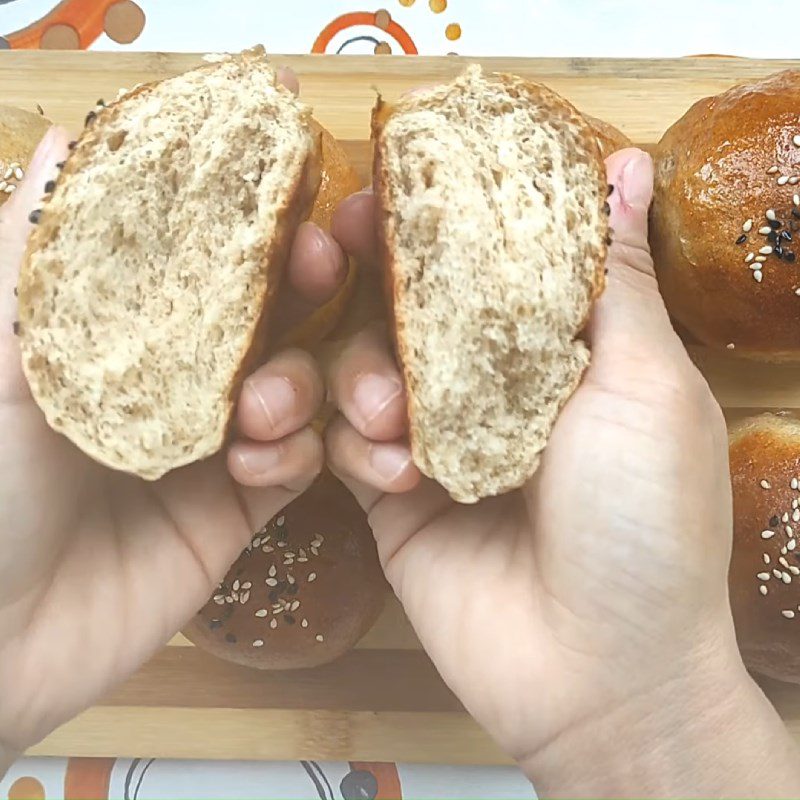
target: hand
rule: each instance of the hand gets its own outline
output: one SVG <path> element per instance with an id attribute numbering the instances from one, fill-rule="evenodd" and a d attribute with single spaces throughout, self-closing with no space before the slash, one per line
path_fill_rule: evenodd
<path id="1" fill-rule="evenodd" d="M 28 392 L 12 327 L 16 314 L 15 284 L 28 230 L 28 214 L 38 203 L 42 188 L 67 154 L 68 133 L 54 127 L 41 143 L 22 186 L 0 211 L 0 425 L 5 434 L 0 465 L 0 776 L 4 759 L 35 742 L 125 678 L 161 646 L 201 607 L 256 530 L 307 486 L 322 467 L 324 448 L 309 424 L 323 401 L 323 386 L 316 367 L 306 352 L 286 351 L 278 354 L 247 379 L 238 406 L 238 429 L 243 437 L 218 457 L 176 471 L 157 482 L 147 482 L 100 467 L 50 428 Z M 333 296 L 346 274 L 345 255 L 330 236 L 308 223 L 300 227 L 292 251 L 282 306 L 311 307 Z"/>
<path id="2" fill-rule="evenodd" d="M 647 154 L 631 149 L 613 155 L 607 163 L 614 241 L 608 260 L 608 287 L 596 306 L 588 333 L 594 356 L 583 381 L 559 417 L 537 473 L 521 490 L 471 506 L 457 506 L 440 487 L 419 475 L 406 443 L 406 409 L 401 379 L 382 333 L 372 328 L 354 339 L 331 372 L 331 388 L 342 414 L 326 436 L 329 461 L 369 512 L 383 566 L 421 641 L 444 678 L 472 714 L 527 771 L 540 793 L 573 796 L 795 794 L 800 790 L 796 754 L 776 714 L 746 674 L 736 647 L 725 582 L 733 532 L 725 425 L 721 411 L 672 328 L 658 291 L 647 242 L 647 214 L 652 192 L 652 164 Z M 344 247 L 375 263 L 374 200 L 364 192 L 343 203 L 333 228 Z"/>

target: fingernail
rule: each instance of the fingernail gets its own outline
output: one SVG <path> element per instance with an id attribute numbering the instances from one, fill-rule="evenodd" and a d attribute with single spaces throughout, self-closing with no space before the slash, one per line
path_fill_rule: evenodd
<path id="1" fill-rule="evenodd" d="M 276 429 L 292 414 L 296 405 L 296 391 L 293 385 L 285 378 L 269 376 L 258 378 L 251 378 L 245 384 L 244 391 L 249 392 L 260 406 L 271 428 Z"/>
<path id="2" fill-rule="evenodd" d="M 357 410 L 365 423 L 371 422 L 383 412 L 402 392 L 402 387 L 399 381 L 372 373 L 367 373 L 358 378 L 353 391 L 353 399 Z"/>
<path id="3" fill-rule="evenodd" d="M 324 261 L 334 278 L 339 278 L 345 270 L 345 266 L 342 252 L 337 242 L 326 232 L 314 223 L 306 222 L 313 244 L 318 254 Z"/>
<path id="4" fill-rule="evenodd" d="M 244 450 L 237 455 L 241 466 L 249 474 L 254 476 L 263 475 L 273 470 L 279 465 L 281 458 L 281 448 L 277 445 L 266 445 Z"/>
<path id="5" fill-rule="evenodd" d="M 650 155 L 643 151 L 636 151 L 622 169 L 616 188 L 619 193 L 619 201 L 629 206 L 638 207 L 648 207 L 652 199 L 653 185 L 653 163 Z"/>
<path id="6" fill-rule="evenodd" d="M 372 444 L 370 448 L 369 458 L 371 466 L 382 479 L 387 482 L 392 482 L 401 475 L 403 471 L 407 469 L 411 462 L 411 454 L 406 446 L 395 444 Z"/>

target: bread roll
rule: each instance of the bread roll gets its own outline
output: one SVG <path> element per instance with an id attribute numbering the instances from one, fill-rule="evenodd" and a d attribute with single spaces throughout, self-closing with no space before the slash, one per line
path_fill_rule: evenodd
<path id="1" fill-rule="evenodd" d="M 800 354 L 800 261 L 796 261 L 796 240 L 800 219 L 800 72 L 787 72 L 699 101 L 667 131 L 656 149 L 655 195 L 651 216 L 651 242 L 660 288 L 672 316 L 702 343 L 718 349 L 733 345 L 737 354 L 773 360 L 795 360 Z"/>
<path id="2" fill-rule="evenodd" d="M 733 492 L 734 524 L 733 552 L 729 578 L 730 596 L 739 645 L 745 662 L 749 669 L 780 680 L 800 682 L 800 545 L 795 549 L 800 533 L 800 421 L 787 416 L 766 414 L 741 421 L 730 429 L 730 464 Z"/>
<path id="3" fill-rule="evenodd" d="M 605 159 L 617 151 L 633 146 L 629 138 L 614 126 L 600 119 L 586 114 L 582 114 L 593 130 L 602 158 Z"/>
<path id="4" fill-rule="evenodd" d="M 22 179 L 35 150 L 51 123 L 44 116 L 9 106 L 0 106 L 0 205 L 4 204 L 14 191 Z"/>
<path id="5" fill-rule="evenodd" d="M 397 350 L 407 391 L 413 459 L 422 472 L 442 484 L 456 501 L 468 503 L 517 488 L 533 475 L 558 412 L 575 389 L 589 361 L 589 350 L 577 337 L 586 322 L 592 302 L 603 289 L 608 230 L 605 169 L 592 129 L 571 105 L 545 87 L 508 75 L 484 76 L 475 65 L 450 84 L 405 96 L 389 114 L 379 105 L 374 115 L 375 185 L 380 207 L 380 229 Z"/>
<path id="6" fill-rule="evenodd" d="M 102 464 L 149 479 L 217 452 L 225 441 L 241 383 L 267 350 L 269 313 L 297 223 L 308 216 L 321 184 L 320 218 L 326 219 L 337 188 L 327 172 L 320 176 L 320 132 L 306 107 L 278 83 L 261 50 L 251 51 L 133 91 L 88 116 L 85 129 L 37 220 L 19 280 L 19 329 L 23 366 L 34 397 L 51 425 Z M 311 331 L 331 326 L 337 309 L 328 307 L 311 322 Z M 341 158 L 327 136 L 321 149 Z"/>
<path id="7" fill-rule="evenodd" d="M 383 608 L 387 587 L 378 561 L 376 547 L 366 516 L 345 487 L 326 472 L 312 487 L 272 519 L 255 536 L 206 605 L 183 632 L 195 644 L 225 660 L 260 669 L 289 669 L 311 667 L 333 660 L 351 648 L 373 624 Z"/>

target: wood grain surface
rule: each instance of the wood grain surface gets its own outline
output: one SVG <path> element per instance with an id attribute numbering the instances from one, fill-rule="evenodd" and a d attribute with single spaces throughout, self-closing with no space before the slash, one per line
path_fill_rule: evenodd
<path id="1" fill-rule="evenodd" d="M 381 620 L 354 651 L 336 663 L 315 670 L 290 673 L 259 673 L 212 659 L 180 636 L 124 685 L 33 749 L 31 754 L 267 759 L 301 758 L 387 760 L 450 763 L 508 763 L 504 756 L 461 708 L 428 661 L 396 602 L 390 602 Z M 648 148 L 696 99 L 798 64 L 794 62 L 717 58 L 668 60 L 504 59 L 478 59 L 489 69 L 516 73 L 546 83 L 572 101 L 578 108 L 615 124 L 637 143 Z M 13 52 L 0 52 L 0 102 L 34 110 L 37 102 L 52 120 L 77 129 L 98 98 L 112 98 L 119 88 L 171 75 L 202 62 L 200 55 L 178 54 Z M 275 63 L 292 66 L 301 77 L 302 97 L 312 105 L 319 120 L 343 141 L 366 183 L 368 179 L 371 150 L 367 140 L 369 112 L 379 90 L 388 100 L 413 87 L 451 78 L 467 63 L 463 58 L 320 56 L 274 56 Z M 800 367 L 750 362 L 689 347 L 730 419 L 764 409 L 800 409 Z M 800 688 L 767 681 L 762 684 L 795 735 L 800 739 Z"/>

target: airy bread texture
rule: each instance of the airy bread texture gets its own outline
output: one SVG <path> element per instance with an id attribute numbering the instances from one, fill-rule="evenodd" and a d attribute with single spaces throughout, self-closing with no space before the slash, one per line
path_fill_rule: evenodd
<path id="1" fill-rule="evenodd" d="M 6 202 L 18 185 L 38 144 L 51 124 L 43 115 L 8 106 L 0 106 L 0 205 Z"/>
<path id="2" fill-rule="evenodd" d="M 797 314 L 800 307 L 800 254 L 795 245 L 800 228 L 800 149 L 794 141 L 800 142 L 800 71 L 784 71 L 759 82 L 735 87 L 697 102 L 664 135 L 656 149 L 654 198 L 650 218 L 650 241 L 661 291 L 671 315 L 700 343 L 716 349 L 732 348 L 737 355 L 773 361 L 787 361 L 800 359 L 800 327 Z"/>
<path id="3" fill-rule="evenodd" d="M 34 397 L 52 426 L 101 463 L 151 479 L 216 452 L 224 442 L 240 382 L 265 348 L 267 314 L 296 224 L 307 215 L 319 182 L 319 135 L 312 134 L 309 110 L 278 83 L 262 52 L 251 51 L 170 79 L 140 87 L 90 118 L 31 237 L 19 281 L 20 340 L 24 370 Z"/>
<path id="4" fill-rule="evenodd" d="M 787 415 L 763 414 L 737 422 L 729 431 L 730 465 L 733 494 L 734 528 L 733 550 L 729 576 L 729 590 L 738 643 L 745 663 L 749 669 L 783 681 L 800 682 L 800 548 L 794 545 L 800 537 L 800 487 L 800 421 Z"/>
<path id="5" fill-rule="evenodd" d="M 591 127 L 571 105 L 547 88 L 509 75 L 484 76 L 476 65 L 448 85 L 406 97 L 388 114 L 379 107 L 374 116 L 376 148 L 375 179 L 398 354 L 407 388 L 413 458 L 420 470 L 443 485 L 455 500 L 468 503 L 518 487 L 534 473 L 558 412 L 575 389 L 589 361 L 589 350 L 576 338 L 586 321 L 592 302 L 603 288 L 607 230 L 605 169 Z"/>

